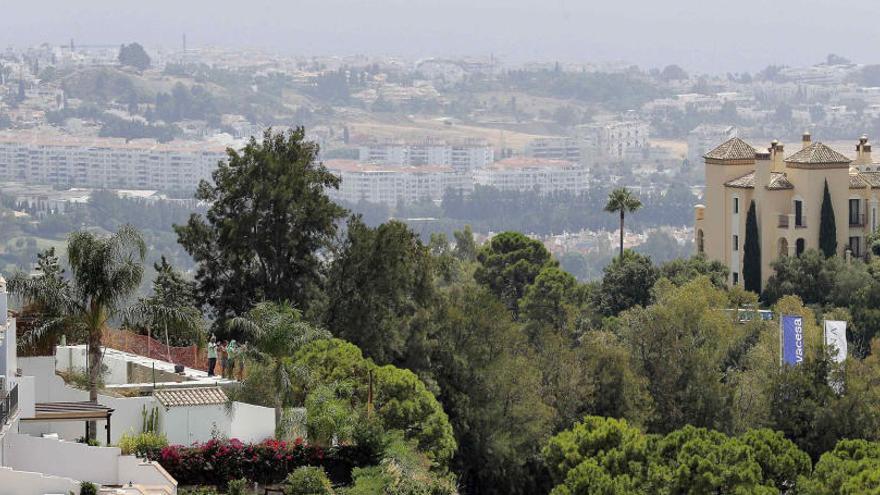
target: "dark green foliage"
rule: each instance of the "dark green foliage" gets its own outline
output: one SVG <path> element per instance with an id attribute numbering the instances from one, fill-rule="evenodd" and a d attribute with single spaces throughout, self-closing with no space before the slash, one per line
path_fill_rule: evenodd
<path id="1" fill-rule="evenodd" d="M 553 410 L 545 404 L 541 388 L 541 371 L 528 348 L 525 337 L 514 323 L 504 305 L 486 289 L 470 284 L 464 284 L 452 288 L 430 318 L 436 326 L 436 343 L 431 356 L 432 379 L 441 391 L 440 398 L 453 426 L 459 447 L 453 461 L 454 471 L 460 476 L 463 489 L 470 493 L 503 494 L 530 494 L 544 491 L 542 478 L 534 476 L 535 458 L 550 428 Z"/>
<path id="2" fill-rule="evenodd" d="M 700 276 L 707 276 L 715 287 L 719 288 L 723 288 L 727 286 L 727 279 L 729 271 L 726 265 L 719 261 L 715 260 L 708 260 L 703 253 L 687 258 L 680 258 L 664 263 L 659 267 L 660 277 L 666 278 L 674 284 L 680 286 Z"/>
<path id="3" fill-rule="evenodd" d="M 150 67 L 151 63 L 151 59 L 147 54 L 142 46 L 138 43 L 132 43 L 128 45 L 123 44 L 120 48 L 118 60 L 121 65 L 133 67 L 140 70 L 144 70 Z"/>
<path id="4" fill-rule="evenodd" d="M 822 199 L 819 233 L 819 244 L 820 250 L 826 258 L 836 255 L 837 245 L 837 237 L 836 222 L 827 179 L 824 184 L 823 201 Z"/>
<path id="5" fill-rule="evenodd" d="M 788 256 L 780 257 L 770 265 L 775 272 L 768 280 L 763 294 L 762 299 L 772 304 L 785 295 L 797 295 L 807 304 L 823 304 L 832 293 L 836 276 L 843 264 L 840 260 L 831 258 L 826 261 L 825 257 L 818 251 L 811 249 L 804 252 L 800 257 Z"/>
<path id="6" fill-rule="evenodd" d="M 347 236 L 336 259 L 330 268 L 327 285 L 327 306 L 324 324 L 334 335 L 352 342 L 363 350 L 365 354 L 378 362 L 400 364 L 405 359 L 407 345 L 410 340 L 410 322 L 417 313 L 428 305 L 433 295 L 432 274 L 432 262 L 427 249 L 406 225 L 398 221 L 391 221 L 374 228 L 367 227 L 357 216 L 348 221 Z"/>
<path id="7" fill-rule="evenodd" d="M 715 431 L 687 426 L 662 437 L 645 434 L 625 421 L 589 416 L 572 428 L 553 437 L 543 451 L 556 487 L 552 493 L 556 495 L 597 494 L 674 493 L 680 494 L 745 493 L 774 494 L 780 489 L 791 490 L 810 472 L 809 458 L 791 443 L 770 430 L 755 430 L 742 437 L 731 437 Z"/>
<path id="8" fill-rule="evenodd" d="M 652 431 L 667 432 L 688 424 L 719 429 L 725 428 L 729 423 L 729 389 L 723 385 L 724 371 L 720 366 L 733 342 L 735 331 L 731 318 L 720 311 L 727 303 L 724 291 L 714 288 L 706 278 L 699 278 L 679 288 L 666 284 L 655 289 L 658 301 L 645 308 L 637 307 L 621 314 L 618 331 L 632 354 L 633 365 L 648 382 L 647 386 L 655 406 L 655 413 L 647 424 Z"/>
<path id="9" fill-rule="evenodd" d="M 761 272 L 761 253 L 759 235 L 756 214 L 755 202 L 752 200 L 748 211 L 746 220 L 743 265 L 743 278 L 744 288 L 749 291 L 757 293 L 761 292 L 762 275 Z"/>
<path id="10" fill-rule="evenodd" d="M 98 495 L 98 487 L 93 483 L 85 481 L 80 483 L 80 495 Z"/>
<path id="11" fill-rule="evenodd" d="M 605 315 L 616 315 L 620 312 L 638 305 L 647 306 L 651 301 L 651 290 L 658 277 L 658 271 L 649 258 L 629 250 L 626 250 L 623 255 L 614 259 L 605 269 L 600 288 L 596 294 L 597 304 Z"/>
<path id="12" fill-rule="evenodd" d="M 495 236 L 478 251 L 477 258 L 480 264 L 474 275 L 475 280 L 486 287 L 502 301 L 515 314 L 518 310 L 518 303 L 525 293 L 526 287 L 531 284 L 544 267 L 557 265 L 541 242 L 530 238 L 518 232 L 504 232 Z"/>
<path id="13" fill-rule="evenodd" d="M 520 312 L 524 319 L 547 326 L 558 332 L 562 332 L 567 329 L 573 316 L 574 305 L 577 301 L 578 291 L 578 284 L 574 277 L 555 266 L 550 266 L 543 269 L 537 276 L 532 284 L 527 287 L 524 296 L 519 302 Z"/>
<path id="14" fill-rule="evenodd" d="M 279 302 L 288 301 L 303 311 L 308 310 L 319 296 L 322 265 L 319 253 L 331 245 L 337 229 L 336 223 L 345 211 L 327 198 L 325 187 L 338 187 L 340 179 L 316 161 L 317 145 L 304 140 L 305 129 L 299 128 L 286 134 L 266 131 L 262 142 L 252 139 L 241 152 L 230 150 L 228 163 L 222 163 L 213 173 L 213 183 L 202 181 L 196 198 L 212 203 L 206 215 L 192 215 L 186 225 L 175 226 L 180 244 L 191 254 L 198 265 L 196 276 L 198 301 L 212 308 L 216 317 L 222 320 L 247 311 L 254 302 L 265 300 Z"/>

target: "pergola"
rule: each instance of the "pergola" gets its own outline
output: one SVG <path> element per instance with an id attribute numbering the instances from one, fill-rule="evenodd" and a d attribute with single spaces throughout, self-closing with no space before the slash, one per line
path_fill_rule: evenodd
<path id="1" fill-rule="evenodd" d="M 89 427 L 90 421 L 106 421 L 105 427 L 106 431 L 107 445 L 111 444 L 111 417 L 114 409 L 89 401 L 79 401 L 77 402 L 48 402 L 35 404 L 35 414 L 33 418 L 22 418 L 21 421 L 35 422 L 40 421 L 46 422 L 69 421 L 85 421 L 85 438 L 89 438 L 90 431 Z"/>

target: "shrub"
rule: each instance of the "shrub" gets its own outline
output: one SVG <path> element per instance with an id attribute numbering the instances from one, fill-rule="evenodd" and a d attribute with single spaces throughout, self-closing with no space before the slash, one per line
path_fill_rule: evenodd
<path id="1" fill-rule="evenodd" d="M 227 495 L 246 495 L 247 491 L 248 480 L 244 478 L 229 481 L 227 488 Z"/>
<path id="2" fill-rule="evenodd" d="M 97 495 L 98 491 L 97 487 L 94 483 L 83 481 L 80 485 L 80 495 Z"/>
<path id="3" fill-rule="evenodd" d="M 214 440 L 188 447 L 177 445 L 169 445 L 162 449 L 157 459 L 168 472 L 182 485 L 216 484 L 222 485 L 232 480 L 243 478 L 265 484 L 282 482 L 294 469 L 304 466 L 321 466 L 327 468 L 334 480 L 345 482 L 350 479 L 351 469 L 367 462 L 366 457 L 358 446 L 340 446 L 324 450 L 319 447 L 305 444 L 301 439 L 291 442 L 268 440 L 258 443 L 245 444 L 236 439 L 226 440 Z"/>
<path id="4" fill-rule="evenodd" d="M 123 455 L 134 455 L 140 458 L 144 458 L 152 460 L 159 458 L 162 450 L 168 445 L 167 439 L 164 435 L 149 432 L 145 432 L 135 435 L 128 433 L 123 434 L 118 443 Z"/>
<path id="5" fill-rule="evenodd" d="M 296 469 L 287 477 L 283 490 L 285 495 L 330 495 L 334 494 L 330 481 L 324 471 L 321 467 L 304 466 Z"/>

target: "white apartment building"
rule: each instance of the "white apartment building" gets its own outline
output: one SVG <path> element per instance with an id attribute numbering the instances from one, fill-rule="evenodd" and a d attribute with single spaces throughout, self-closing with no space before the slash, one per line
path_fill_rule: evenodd
<path id="1" fill-rule="evenodd" d="M 544 194 L 559 192 L 568 192 L 578 194 L 587 190 L 589 186 L 589 169 L 570 161 L 515 157 L 499 161 L 488 167 L 474 171 L 473 179 L 474 184 L 488 186 L 507 191 L 523 191 L 538 190 Z"/>
<path id="2" fill-rule="evenodd" d="M 603 123 L 585 124 L 576 127 L 577 138 L 582 142 L 582 158 L 588 158 L 596 160 L 621 160 L 631 153 L 637 153 L 649 146 L 649 124 L 639 121 L 612 121 Z"/>
<path id="3" fill-rule="evenodd" d="M 323 163 L 328 169 L 342 179 L 339 189 L 328 189 L 328 194 L 332 199 L 355 203 L 362 200 L 374 203 L 383 203 L 394 206 L 400 201 L 411 203 L 427 198 L 434 200 L 442 199 L 446 189 L 455 189 L 472 190 L 472 181 L 469 175 L 456 170 L 450 166 L 436 165 L 410 166 L 386 166 L 361 163 L 351 160 L 328 160 Z"/>
<path id="4" fill-rule="evenodd" d="M 571 137 L 547 137 L 535 139 L 529 142 L 524 149 L 526 157 L 556 160 L 563 160 L 575 162 L 579 162 L 581 158 L 581 144 L 578 139 Z"/>
<path id="5" fill-rule="evenodd" d="M 449 166 L 460 171 L 466 171 L 484 167 L 494 162 L 494 150 L 487 142 L 479 140 L 468 140 L 461 143 L 450 144 L 443 141 L 429 139 L 418 143 L 410 143 L 392 140 L 388 141 L 368 143 L 360 146 L 358 162 L 372 164 L 378 164 L 388 166 L 413 166 L 432 165 Z"/>
<path id="6" fill-rule="evenodd" d="M 169 143 L 160 143 L 150 140 L 135 140 L 127 142 L 123 139 L 111 138 L 83 138 L 42 131 L 0 133 L 0 180 L 36 184 L 55 185 L 63 187 L 82 187 L 119 189 L 194 190 L 201 179 L 209 179 L 219 161 L 226 159 L 225 147 L 211 143 L 173 141 Z"/>

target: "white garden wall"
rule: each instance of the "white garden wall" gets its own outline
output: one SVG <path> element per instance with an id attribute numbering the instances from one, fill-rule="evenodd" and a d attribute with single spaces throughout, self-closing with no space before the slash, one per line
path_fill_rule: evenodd
<path id="1" fill-rule="evenodd" d="M 244 442 L 258 442 L 268 438 L 274 438 L 275 432 L 275 420 L 274 409 L 240 402 L 234 402 L 234 414 L 231 425 L 230 438 L 237 438 Z"/>
<path id="2" fill-rule="evenodd" d="M 54 476 L 48 476 L 38 473 L 17 471 L 10 468 L 0 467 L 0 495 L 34 495 L 79 493 L 79 482 L 72 479 Z"/>

